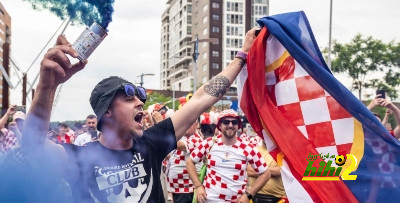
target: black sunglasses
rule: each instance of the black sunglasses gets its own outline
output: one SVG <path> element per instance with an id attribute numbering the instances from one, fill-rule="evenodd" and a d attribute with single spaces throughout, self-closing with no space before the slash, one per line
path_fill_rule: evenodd
<path id="1" fill-rule="evenodd" d="M 228 126 L 231 122 L 232 124 L 233 125 L 238 125 L 238 120 L 222 120 L 221 123 L 223 123 L 223 124 Z"/>

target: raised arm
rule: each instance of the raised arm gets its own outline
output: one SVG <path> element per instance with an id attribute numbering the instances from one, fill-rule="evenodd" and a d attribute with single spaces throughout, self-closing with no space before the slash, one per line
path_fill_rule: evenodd
<path id="1" fill-rule="evenodd" d="M 371 111 L 382 102 L 384 102 L 382 101 L 385 99 L 381 98 L 378 97 L 382 95 L 379 94 L 375 96 L 370 102 L 367 106 L 367 108 Z"/>
<path id="2" fill-rule="evenodd" d="M 40 146 L 45 142 L 49 125 L 52 107 L 56 90 L 59 84 L 66 82 L 70 77 L 80 70 L 83 69 L 86 63 L 80 62 L 72 65 L 66 54 L 68 54 L 77 59 L 78 55 L 63 35 L 60 35 L 57 39 L 56 46 L 48 50 L 41 62 L 40 73 L 40 77 L 33 100 L 25 121 L 24 128 L 22 132 L 23 136 L 22 142 L 23 146 L 29 144 L 29 146 Z"/>
<path id="3" fill-rule="evenodd" d="M 7 123 L 8 119 L 12 114 L 13 116 L 14 110 L 15 105 L 11 105 L 7 110 L 6 112 L 0 120 L 0 129 L 5 127 L 6 123 Z"/>
<path id="4" fill-rule="evenodd" d="M 228 67 L 212 79 L 199 88 L 185 105 L 171 117 L 175 129 L 176 139 L 179 140 L 183 136 L 186 131 L 195 120 L 206 110 L 219 100 L 220 100 L 237 76 L 246 62 L 236 57 L 228 66 Z M 245 41 L 242 47 L 242 52 L 247 54 L 251 47 L 254 41 L 255 37 L 255 28 L 246 33 Z"/>
<path id="5" fill-rule="evenodd" d="M 391 109 L 386 109 L 385 115 L 382 121 L 382 123 L 384 126 L 388 123 L 389 117 L 393 112 Z"/>
<path id="6" fill-rule="evenodd" d="M 381 106 L 383 106 L 393 111 L 393 115 L 394 115 L 397 122 L 397 125 L 395 129 L 394 130 L 394 135 L 396 139 L 399 139 L 400 137 L 400 109 L 395 106 L 392 102 L 388 100 L 384 100 L 381 104 Z"/>

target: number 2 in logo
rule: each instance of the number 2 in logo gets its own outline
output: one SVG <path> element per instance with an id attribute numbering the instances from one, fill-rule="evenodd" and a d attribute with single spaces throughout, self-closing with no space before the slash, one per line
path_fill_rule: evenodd
<path id="1" fill-rule="evenodd" d="M 350 154 L 346 154 L 347 160 L 351 160 L 350 166 L 344 170 L 341 176 L 342 180 L 356 180 L 357 176 L 358 175 L 348 175 L 356 168 L 357 164 L 357 159 L 354 155 Z"/>

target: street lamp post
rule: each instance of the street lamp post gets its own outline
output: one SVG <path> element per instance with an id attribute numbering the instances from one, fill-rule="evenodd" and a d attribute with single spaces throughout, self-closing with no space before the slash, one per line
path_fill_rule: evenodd
<path id="1" fill-rule="evenodd" d="M 194 82 L 193 87 L 193 94 L 197 89 L 197 64 L 198 54 L 199 56 L 198 48 L 199 42 L 198 35 L 196 35 L 196 38 L 194 44 L 194 48 L 193 59 L 194 63 L 193 70 L 193 84 Z"/>
<path id="2" fill-rule="evenodd" d="M 213 43 L 217 41 L 219 39 L 215 38 L 212 38 L 200 39 L 199 40 L 198 35 L 196 35 L 196 39 L 192 41 L 188 42 L 188 44 L 194 44 L 193 63 L 194 61 L 193 70 L 193 83 L 194 81 L 193 88 L 193 94 L 197 89 L 197 61 L 199 53 L 198 50 L 199 42 L 211 42 Z"/>
<path id="3" fill-rule="evenodd" d="M 327 64 L 330 69 L 331 67 L 331 43 L 332 27 L 332 5 L 333 3 L 332 2 L 334 1 L 330 0 L 330 14 L 329 29 L 329 40 L 328 44 L 329 42 L 328 55 L 328 64 Z"/>
<path id="4" fill-rule="evenodd" d="M 144 82 L 143 81 L 143 77 L 146 76 L 153 76 L 156 74 L 145 74 L 143 73 L 140 75 L 136 77 L 140 77 L 141 78 L 140 82 L 140 86 L 143 86 Z"/>

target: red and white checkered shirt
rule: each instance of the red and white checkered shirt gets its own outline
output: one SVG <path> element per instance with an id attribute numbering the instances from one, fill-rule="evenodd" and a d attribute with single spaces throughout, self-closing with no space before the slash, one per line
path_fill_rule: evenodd
<path id="1" fill-rule="evenodd" d="M 249 134 L 243 133 L 240 136 L 240 137 L 243 141 L 247 141 L 248 142 L 254 146 L 256 147 L 261 145 L 262 144 L 262 140 L 258 135 L 252 136 L 247 135 Z"/>
<path id="2" fill-rule="evenodd" d="M 168 191 L 174 193 L 193 193 L 193 184 L 189 177 L 186 167 L 186 161 L 192 151 L 198 146 L 202 143 L 203 139 L 201 136 L 196 133 L 188 137 L 184 135 L 180 141 L 184 142 L 186 147 L 186 152 L 180 150 L 176 150 L 171 156 L 169 160 L 169 165 L 168 163 L 169 168 L 167 174 L 167 181 L 169 185 Z"/>
<path id="3" fill-rule="evenodd" d="M 205 154 L 207 154 L 208 163 L 207 174 L 203 183 L 204 184 L 207 196 L 207 202 L 236 202 L 241 195 L 244 194 L 247 181 L 245 172 L 248 163 L 260 174 L 267 170 L 267 164 L 257 149 L 251 144 L 238 138 L 235 144 L 231 146 L 224 145 L 222 141 L 222 135 L 218 135 L 216 143 L 213 143 L 212 137 L 205 140 L 191 153 L 191 157 L 195 163 L 200 162 Z M 210 151 L 212 144 L 213 146 Z"/>
<path id="4" fill-rule="evenodd" d="M 19 144 L 18 140 L 12 131 L 9 130 L 5 128 L 1 129 L 1 131 L 2 135 L 4 136 L 3 141 L 4 142 L 0 143 L 0 152 L 2 152 L 4 153 L 15 147 L 17 147 Z"/>

